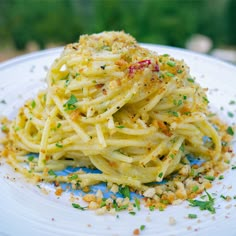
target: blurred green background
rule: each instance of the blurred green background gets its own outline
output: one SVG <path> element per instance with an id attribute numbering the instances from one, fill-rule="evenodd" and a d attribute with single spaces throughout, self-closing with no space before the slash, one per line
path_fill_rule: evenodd
<path id="1" fill-rule="evenodd" d="M 4 60 L 13 56 L 31 51 L 62 45 L 68 43 L 78 41 L 79 35 L 98 32 L 106 30 L 123 30 L 131 34 L 140 42 L 160 44 L 186 48 L 206 53 L 211 53 L 217 56 L 217 50 L 230 55 L 226 60 L 232 61 L 236 60 L 236 0 L 0 0 L 0 60 Z"/>

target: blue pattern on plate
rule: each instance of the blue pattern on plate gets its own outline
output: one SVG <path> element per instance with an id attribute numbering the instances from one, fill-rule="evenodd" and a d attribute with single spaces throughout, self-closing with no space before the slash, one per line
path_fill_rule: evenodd
<path id="1" fill-rule="evenodd" d="M 55 172 L 57 176 L 66 176 L 72 173 L 74 173 L 80 170 L 81 170 L 86 173 L 99 174 L 103 173 L 100 170 L 83 167 L 75 167 L 69 166 L 64 169 L 65 170 L 55 171 Z M 108 198 L 114 196 L 119 197 L 123 197 L 121 193 L 117 192 L 119 193 L 114 194 L 113 192 L 109 191 L 108 191 L 106 183 L 103 182 L 98 184 L 90 186 L 90 191 L 87 193 L 96 194 L 97 190 L 101 190 L 104 198 Z M 69 183 L 60 183 L 61 187 L 62 187 L 63 191 L 71 192 L 75 195 L 84 196 L 86 193 L 80 189 L 73 189 L 71 184 Z M 200 165 L 205 162 L 205 160 L 198 158 L 197 158 L 191 154 L 187 154 L 186 156 L 189 161 L 191 165 Z M 148 186 L 152 186 L 164 184 L 168 181 L 164 179 L 160 182 L 152 182 L 147 184 Z M 139 198 L 143 197 L 142 196 L 134 192 L 130 192 L 130 195 L 131 199 Z M 36 153 L 31 153 L 27 155 L 29 156 L 33 156 L 38 159 L 38 154 Z M 203 142 L 207 142 L 209 138 L 206 135 Z M 50 184 L 48 185 L 54 188 L 54 184 Z"/>

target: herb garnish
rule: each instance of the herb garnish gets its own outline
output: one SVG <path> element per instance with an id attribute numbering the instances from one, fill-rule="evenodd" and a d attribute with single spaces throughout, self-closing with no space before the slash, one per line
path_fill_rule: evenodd
<path id="1" fill-rule="evenodd" d="M 75 102 L 76 104 L 78 101 L 76 97 L 72 94 L 69 99 L 63 106 L 64 108 L 65 106 L 65 110 L 75 110 L 76 108 Z"/>
<path id="2" fill-rule="evenodd" d="M 199 189 L 200 188 L 196 185 L 195 184 L 192 188 L 192 192 L 197 192 Z"/>
<path id="3" fill-rule="evenodd" d="M 62 148 L 63 148 L 63 145 L 59 143 L 54 144 L 57 146 L 55 147 Z"/>
<path id="4" fill-rule="evenodd" d="M 130 190 L 128 186 L 126 185 L 125 187 L 119 186 L 119 193 L 122 194 L 123 197 L 128 197 L 130 200 Z"/>
<path id="5" fill-rule="evenodd" d="M 176 117 L 180 116 L 179 115 L 178 112 L 174 111 L 168 111 L 168 113 Z"/>
<path id="6" fill-rule="evenodd" d="M 135 207 L 139 210 L 141 210 L 140 203 L 139 199 L 135 198 L 135 200 L 134 207 Z"/>
<path id="7" fill-rule="evenodd" d="M 140 228 L 140 230 L 144 230 L 146 226 L 145 225 L 141 225 Z"/>
<path id="8" fill-rule="evenodd" d="M 156 210 L 155 209 L 155 206 L 151 205 L 153 206 L 149 206 L 149 210 L 152 211 Z"/>
<path id="9" fill-rule="evenodd" d="M 69 180 L 74 180 L 78 178 L 78 175 L 76 174 L 74 174 L 68 177 Z"/>
<path id="10" fill-rule="evenodd" d="M 83 207 L 76 203 L 72 203 L 72 206 L 77 209 L 85 211 L 84 210 L 88 207 Z"/>
<path id="11" fill-rule="evenodd" d="M 232 112 L 228 111 L 228 113 L 227 113 L 230 118 L 233 118 L 234 116 L 234 114 Z"/>
<path id="12" fill-rule="evenodd" d="M 136 212 L 130 211 L 132 212 L 129 212 L 130 215 L 136 215 Z"/>
<path id="13" fill-rule="evenodd" d="M 2 125 L 1 130 L 3 132 L 7 132 L 8 131 L 8 127 L 6 125 Z"/>
<path id="14" fill-rule="evenodd" d="M 57 175 L 51 168 L 48 172 L 49 175 L 57 177 Z"/>
<path id="15" fill-rule="evenodd" d="M 230 126 L 229 126 L 226 131 L 229 135 L 233 136 L 234 134 L 233 128 Z"/>
<path id="16" fill-rule="evenodd" d="M 204 176 L 205 179 L 212 181 L 214 181 L 215 177 L 213 176 Z"/>
<path id="17" fill-rule="evenodd" d="M 112 205 L 114 209 L 115 207 L 115 211 L 121 211 L 127 209 L 129 205 L 127 204 L 119 206 L 118 205 L 115 199 L 114 198 L 113 203 Z"/>
<path id="18" fill-rule="evenodd" d="M 160 172 L 158 175 L 159 178 L 162 178 L 163 174 L 163 172 Z"/>
<path id="19" fill-rule="evenodd" d="M 180 73 L 179 74 L 183 72 L 184 71 L 180 69 L 176 71 L 178 72 L 176 73 Z"/>
<path id="20" fill-rule="evenodd" d="M 167 60 L 167 65 L 169 65 L 171 67 L 175 67 L 176 63 L 173 61 L 169 60 L 168 62 Z"/>
<path id="21" fill-rule="evenodd" d="M 188 218 L 192 219 L 196 219 L 197 217 L 197 215 L 195 214 L 188 214 Z"/>
<path id="22" fill-rule="evenodd" d="M 208 105 L 209 101 L 207 98 L 208 97 L 202 97 L 204 102 L 206 102 Z"/>
<path id="23" fill-rule="evenodd" d="M 208 201 L 204 201 L 189 199 L 188 201 L 190 202 L 190 206 L 197 207 L 199 207 L 201 211 L 202 210 L 207 210 L 213 214 L 215 213 L 214 200 L 214 198 L 205 190 L 206 193 L 208 197 Z"/>
<path id="24" fill-rule="evenodd" d="M 121 129 L 124 128 L 126 127 L 124 125 L 119 125 L 115 127 Z"/>
<path id="25" fill-rule="evenodd" d="M 31 107 L 34 109 L 36 107 L 36 103 L 34 99 L 31 103 Z"/>
<path id="26" fill-rule="evenodd" d="M 219 176 L 219 180 L 221 180 L 225 178 L 223 177 L 225 176 L 221 175 Z"/>
<path id="27" fill-rule="evenodd" d="M 175 75 L 169 72 L 166 72 L 165 75 L 170 77 L 174 77 Z"/>
<path id="28" fill-rule="evenodd" d="M 187 78 L 188 81 L 192 83 L 196 82 L 195 81 L 195 80 L 191 78 Z"/>
<path id="29" fill-rule="evenodd" d="M 34 157 L 35 156 L 29 156 L 28 159 L 29 162 L 33 161 Z"/>

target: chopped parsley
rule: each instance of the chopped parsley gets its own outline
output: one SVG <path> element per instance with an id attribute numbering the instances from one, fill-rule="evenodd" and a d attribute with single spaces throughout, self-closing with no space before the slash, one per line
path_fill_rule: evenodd
<path id="1" fill-rule="evenodd" d="M 104 207 L 105 205 L 106 207 L 106 200 L 108 199 L 104 198 L 103 198 L 100 204 L 100 208 Z"/>
<path id="2" fill-rule="evenodd" d="M 131 215 L 136 215 L 136 212 L 132 211 L 128 213 Z"/>
<path id="3" fill-rule="evenodd" d="M 234 114 L 232 112 L 228 111 L 227 113 L 230 118 L 233 118 L 234 116 Z"/>
<path id="4" fill-rule="evenodd" d="M 180 148 L 178 149 L 183 152 L 185 151 L 185 147 L 184 144 L 181 144 Z"/>
<path id="5" fill-rule="evenodd" d="M 180 74 L 184 71 L 180 69 L 176 71 L 178 72 L 176 73 Z"/>
<path id="6" fill-rule="evenodd" d="M 130 200 L 130 190 L 128 186 L 126 185 L 125 187 L 119 186 L 119 192 L 124 198 L 128 197 Z"/>
<path id="7" fill-rule="evenodd" d="M 181 100 L 177 100 L 179 101 L 174 100 L 173 103 L 173 104 L 177 106 L 181 106 L 183 103 L 183 101 Z"/>
<path id="8" fill-rule="evenodd" d="M 61 123 L 58 123 L 57 126 L 57 128 L 60 128 L 61 127 Z"/>
<path id="9" fill-rule="evenodd" d="M 163 172 L 160 172 L 158 175 L 159 178 L 162 178 L 163 176 Z"/>
<path id="10" fill-rule="evenodd" d="M 135 207 L 139 210 L 141 210 L 140 203 L 139 199 L 135 198 L 135 200 L 134 207 Z"/>
<path id="11" fill-rule="evenodd" d="M 175 75 L 169 72 L 166 72 L 165 75 L 170 77 L 174 77 Z"/>
<path id="12" fill-rule="evenodd" d="M 195 80 L 191 78 L 187 78 L 188 81 L 192 83 L 196 82 L 195 81 Z"/>
<path id="13" fill-rule="evenodd" d="M 18 126 L 14 127 L 15 132 L 16 131 L 19 131 L 20 129 L 20 127 L 16 127 Z"/>
<path id="14" fill-rule="evenodd" d="M 171 67 L 175 67 L 176 63 L 173 61 L 169 60 L 168 62 L 167 60 L 167 65 L 169 65 Z"/>
<path id="15" fill-rule="evenodd" d="M 230 126 L 229 126 L 226 131 L 229 135 L 233 136 L 234 134 L 233 128 Z"/>
<path id="16" fill-rule="evenodd" d="M 30 162 L 34 160 L 34 156 L 29 156 L 28 159 L 29 163 Z"/>
<path id="17" fill-rule="evenodd" d="M 48 174 L 51 176 L 55 176 L 56 177 L 57 176 L 55 172 L 51 169 L 48 171 Z"/>
<path id="18" fill-rule="evenodd" d="M 224 141 L 222 141 L 221 144 L 223 147 L 228 146 L 228 142 Z"/>
<path id="19" fill-rule="evenodd" d="M 175 156 L 173 153 L 172 154 L 171 152 L 170 156 L 173 160 Z"/>
<path id="20" fill-rule="evenodd" d="M 199 207 L 201 211 L 202 210 L 207 210 L 213 214 L 215 213 L 214 200 L 214 198 L 205 190 L 206 193 L 208 197 L 208 201 L 203 201 L 190 199 L 188 200 L 190 204 L 190 206 L 195 207 Z"/>
<path id="21" fill-rule="evenodd" d="M 228 103 L 231 105 L 232 105 L 236 104 L 236 101 L 232 100 Z"/>
<path id="22" fill-rule="evenodd" d="M 168 113 L 176 117 L 180 117 L 179 116 L 178 112 L 174 111 L 168 111 Z"/>
<path id="23" fill-rule="evenodd" d="M 73 180 L 78 179 L 78 175 L 76 174 L 74 174 L 68 177 L 69 180 Z"/>
<path id="24" fill-rule="evenodd" d="M 64 108 L 65 106 L 65 110 L 75 110 L 77 108 L 75 104 L 76 103 L 78 102 L 77 98 L 72 94 L 69 99 L 63 106 Z"/>
<path id="25" fill-rule="evenodd" d="M 83 207 L 76 203 L 72 203 L 72 206 L 77 209 L 84 211 L 87 207 Z"/>
<path id="26" fill-rule="evenodd" d="M 223 177 L 225 176 L 221 175 L 219 176 L 219 180 L 221 180 L 225 178 Z"/>
<path id="27" fill-rule="evenodd" d="M 54 144 L 57 146 L 55 147 L 62 148 L 63 148 L 63 145 L 59 143 Z"/>
<path id="28" fill-rule="evenodd" d="M 141 231 L 145 229 L 146 226 L 145 225 L 141 225 L 140 228 Z"/>
<path id="29" fill-rule="evenodd" d="M 36 103 L 34 99 L 31 103 L 31 107 L 34 109 L 36 107 Z"/>
<path id="30" fill-rule="evenodd" d="M 127 204 L 119 206 L 118 205 L 115 199 L 114 198 L 113 203 L 112 205 L 116 212 L 117 211 L 121 211 L 127 209 L 129 205 Z"/>
<path id="31" fill-rule="evenodd" d="M 156 210 L 155 209 L 155 206 L 151 205 L 153 206 L 149 206 L 149 210 L 152 211 Z"/>
<path id="32" fill-rule="evenodd" d="M 208 105 L 209 101 L 207 98 L 208 97 L 202 97 L 204 102 L 206 102 Z"/>
<path id="33" fill-rule="evenodd" d="M 223 195 L 220 195 L 220 199 L 221 198 L 225 200 L 227 200 L 227 197 Z"/>
<path id="34" fill-rule="evenodd" d="M 68 78 L 65 82 L 65 87 L 68 87 L 69 83 L 70 85 L 71 80 L 69 79 Z"/>
<path id="35" fill-rule="evenodd" d="M 197 215 L 195 214 L 188 214 L 188 218 L 192 219 L 196 219 L 197 217 Z"/>
<path id="36" fill-rule="evenodd" d="M 215 177 L 213 176 L 204 176 L 205 179 L 212 181 L 214 181 Z"/>
<path id="37" fill-rule="evenodd" d="M 3 133 L 4 132 L 7 132 L 8 131 L 8 127 L 6 125 L 2 125 L 1 129 Z"/>
<path id="38" fill-rule="evenodd" d="M 119 125 L 115 127 L 121 129 L 124 128 L 126 127 L 124 125 Z"/>
<path id="39" fill-rule="evenodd" d="M 192 188 L 192 192 L 197 192 L 199 189 L 200 188 L 196 185 L 195 184 Z"/>

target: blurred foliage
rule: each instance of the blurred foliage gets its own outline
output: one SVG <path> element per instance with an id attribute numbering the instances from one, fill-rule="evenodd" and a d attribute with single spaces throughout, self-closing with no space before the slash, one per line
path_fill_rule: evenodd
<path id="1" fill-rule="evenodd" d="M 213 41 L 215 45 L 236 45 L 236 0 L 0 0 L 0 44 L 2 45 L 7 42 L 12 42 L 17 49 L 24 49 L 29 41 L 36 41 L 41 48 L 45 48 L 48 43 L 59 43 L 63 44 L 76 41 L 81 34 L 98 32 L 106 30 L 123 30 L 133 35 L 138 41 L 184 47 L 187 39 L 193 34 L 203 34 L 210 37 Z"/>

